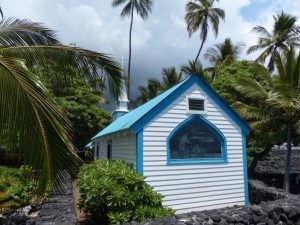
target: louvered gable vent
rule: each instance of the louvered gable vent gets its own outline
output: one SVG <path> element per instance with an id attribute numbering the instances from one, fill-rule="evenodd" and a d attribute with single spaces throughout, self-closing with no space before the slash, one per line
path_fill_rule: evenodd
<path id="1" fill-rule="evenodd" d="M 204 100 L 202 99 L 188 99 L 189 106 L 189 110 L 198 111 L 202 111 L 206 110 L 204 108 Z"/>

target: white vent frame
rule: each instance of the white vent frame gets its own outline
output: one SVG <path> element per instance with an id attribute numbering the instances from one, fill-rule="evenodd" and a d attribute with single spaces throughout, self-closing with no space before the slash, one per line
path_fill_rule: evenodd
<path id="1" fill-rule="evenodd" d="M 204 97 L 202 97 L 190 95 L 191 96 L 186 96 L 186 110 L 188 114 L 194 114 L 207 115 L 207 99 Z M 204 109 L 203 111 L 197 110 L 190 110 L 189 107 L 189 99 L 198 100 L 203 100 L 204 102 Z"/>

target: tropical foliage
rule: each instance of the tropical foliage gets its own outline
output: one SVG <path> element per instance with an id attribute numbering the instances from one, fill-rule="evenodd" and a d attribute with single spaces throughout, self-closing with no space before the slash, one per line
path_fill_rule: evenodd
<path id="1" fill-rule="evenodd" d="M 274 57 L 276 68 L 279 74 L 274 77 L 268 74 L 263 77 L 266 81 L 266 86 L 261 85 L 260 83 L 252 79 L 244 78 L 239 79 L 235 84 L 236 89 L 245 97 L 251 99 L 251 103 L 239 102 L 233 104 L 240 115 L 247 119 L 254 120 L 251 124 L 253 129 L 268 125 L 274 123 L 282 127 L 286 127 L 287 137 L 287 153 L 285 177 L 285 189 L 289 192 L 289 177 L 291 154 L 292 137 L 294 132 L 300 134 L 299 123 L 300 125 L 300 97 L 300 82 L 300 56 L 295 53 L 294 48 L 289 49 L 291 50 L 286 51 L 282 54 L 277 53 Z"/>
<path id="2" fill-rule="evenodd" d="M 214 5 L 217 0 L 197 0 L 193 1 L 189 1 L 186 5 L 186 13 L 185 20 L 187 24 L 187 30 L 190 37 L 196 32 L 200 29 L 200 38 L 202 41 L 199 50 L 195 59 L 195 62 L 197 62 L 202 49 L 204 44 L 207 39 L 209 27 L 211 25 L 215 36 L 218 36 L 220 18 L 221 20 L 225 20 L 225 11 L 219 8 L 215 8 Z"/>
<path id="3" fill-rule="evenodd" d="M 175 67 L 172 67 L 168 68 L 163 68 L 162 73 L 162 82 L 161 86 L 163 90 L 166 90 L 172 87 L 177 84 L 181 81 L 182 81 L 182 74 L 180 71 L 179 73 L 177 72 Z"/>
<path id="4" fill-rule="evenodd" d="M 121 224 L 133 221 L 142 221 L 147 219 L 172 215 L 173 211 L 171 209 L 162 207 L 162 201 L 163 197 L 159 194 L 153 191 L 149 184 L 145 182 L 143 177 L 135 172 L 131 167 L 131 166 L 122 161 L 98 160 L 82 168 L 79 175 L 78 184 L 81 195 L 79 206 L 83 210 L 91 214 L 95 218 L 105 224 L 109 221 L 109 224 Z"/>
<path id="5" fill-rule="evenodd" d="M 296 21 L 297 21 L 296 17 L 287 14 L 283 12 L 274 16 L 274 21 L 273 28 L 272 32 L 267 31 L 267 29 L 261 26 L 257 26 L 253 28 L 253 31 L 261 35 L 258 40 L 258 44 L 251 46 L 248 50 L 248 54 L 260 50 L 262 50 L 256 61 L 263 63 L 269 58 L 268 69 L 272 72 L 274 69 L 275 56 L 282 50 L 286 51 L 291 45 L 299 47 L 300 45 L 300 26 L 297 25 Z"/>
<path id="6" fill-rule="evenodd" d="M 181 72 L 186 76 L 188 76 L 194 73 L 203 74 L 205 74 L 206 73 L 204 67 L 203 69 L 203 65 L 199 62 L 201 61 L 198 61 L 188 60 L 188 63 L 187 64 L 183 64 L 180 69 Z"/>
<path id="7" fill-rule="evenodd" d="M 111 114 L 101 108 L 100 105 L 104 101 L 98 96 L 101 96 L 100 93 L 93 90 L 87 85 L 84 83 L 81 82 L 74 84 L 70 87 L 64 89 L 64 95 L 57 95 L 53 99 L 67 112 L 67 116 L 71 124 L 71 133 L 73 137 L 73 144 L 75 145 L 76 149 L 82 151 L 86 144 L 90 142 L 90 138 L 98 132 L 108 126 L 111 121 Z"/>
<path id="8" fill-rule="evenodd" d="M 150 100 L 155 97 L 161 93 L 161 86 L 160 82 L 156 80 L 150 79 L 148 82 L 147 87 L 141 86 L 138 87 L 139 92 L 139 96 L 137 97 L 137 101 L 140 103 L 144 103 Z"/>
<path id="9" fill-rule="evenodd" d="M 216 44 L 212 47 L 207 50 L 204 56 L 209 62 L 215 66 L 225 62 L 230 63 L 236 61 L 239 57 L 239 53 L 240 55 L 242 45 L 240 44 L 235 45 L 230 38 L 226 38 L 223 43 Z"/>
<path id="10" fill-rule="evenodd" d="M 211 73 L 212 80 L 214 80 L 216 76 L 221 65 L 227 65 L 234 62 L 238 59 L 241 52 L 242 46 L 242 44 L 233 44 L 232 40 L 230 38 L 226 38 L 223 43 L 216 44 L 212 47 L 208 49 L 204 55 L 205 59 L 206 59 L 210 62 L 212 66 L 206 69 Z"/>
<path id="11" fill-rule="evenodd" d="M 148 82 L 147 87 L 141 86 L 138 87 L 139 92 L 139 96 L 137 97 L 137 101 L 140 103 L 144 103 L 150 100 L 158 95 L 164 91 L 172 87 L 177 84 L 183 80 L 182 72 L 177 72 L 176 68 L 175 67 L 171 67 L 169 68 L 163 68 L 162 73 L 162 81 L 155 80 L 153 79 L 148 80 Z"/>
<path id="12" fill-rule="evenodd" d="M 1 148 L 17 150 L 24 163 L 32 165 L 39 179 L 38 186 L 40 191 L 44 192 L 53 182 L 58 189 L 66 177 L 64 171 L 68 171 L 71 175 L 76 175 L 79 169 L 80 161 L 75 153 L 70 132 L 70 123 L 64 111 L 54 101 L 41 78 L 33 73 L 37 67 L 47 69 L 49 65 L 55 64 L 54 70 L 66 71 L 70 68 L 76 68 L 78 76 L 85 82 L 93 83 L 98 80 L 102 80 L 104 76 L 112 93 L 118 96 L 119 86 L 122 78 L 119 65 L 107 55 L 72 46 L 62 45 L 57 38 L 54 31 L 40 24 L 25 20 L 7 18 L 0 21 L 0 125 L 0 138 Z M 63 80 L 72 80 L 71 74 L 56 78 Z"/>
<path id="13" fill-rule="evenodd" d="M 269 74 L 265 67 L 255 62 L 251 62 L 244 60 L 240 61 L 234 62 L 228 65 L 225 64 L 220 66 L 219 71 L 218 69 L 218 74 L 214 80 L 211 84 L 212 86 L 220 95 L 224 99 L 230 104 L 232 104 L 238 101 L 244 100 L 242 94 L 235 90 L 234 84 L 238 79 L 243 78 L 248 78 L 252 80 L 255 80 L 260 83 L 263 83 L 262 74 Z"/>
<path id="14" fill-rule="evenodd" d="M 113 0 L 112 3 L 113 8 L 122 4 L 126 4 L 122 11 L 120 15 L 122 18 L 126 17 L 130 17 L 129 41 L 129 56 L 128 60 L 127 87 L 128 98 L 130 99 L 130 90 L 131 70 L 131 60 L 132 32 L 133 25 L 134 11 L 138 15 L 144 20 L 147 18 L 149 13 L 151 13 L 153 2 L 153 0 Z"/>
<path id="15" fill-rule="evenodd" d="M 37 189 L 36 188 L 36 181 L 33 176 L 33 172 L 31 167 L 27 166 L 23 166 L 19 168 L 12 168 L 0 166 L 0 209 L 7 208 L 15 208 L 29 204 L 36 200 Z"/>

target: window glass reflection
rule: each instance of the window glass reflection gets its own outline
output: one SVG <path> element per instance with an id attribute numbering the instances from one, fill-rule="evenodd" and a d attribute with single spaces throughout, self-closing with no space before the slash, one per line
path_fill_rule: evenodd
<path id="1" fill-rule="evenodd" d="M 180 128 L 173 136 L 170 141 L 170 159 L 188 159 L 211 158 L 221 158 L 221 148 L 222 142 L 220 137 L 214 132 L 212 130 L 207 124 L 196 119 L 190 121 Z"/>

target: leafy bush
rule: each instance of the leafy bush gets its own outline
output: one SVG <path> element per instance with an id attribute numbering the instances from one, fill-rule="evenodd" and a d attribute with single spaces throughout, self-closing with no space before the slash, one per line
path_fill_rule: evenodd
<path id="1" fill-rule="evenodd" d="M 163 196 L 153 191 L 153 189 L 145 182 L 143 177 L 135 172 L 129 165 L 122 161 L 101 160 L 97 160 L 92 163 L 82 168 L 79 175 L 78 184 L 81 197 L 79 204 L 80 209 L 101 221 L 112 224 L 120 224 L 134 220 L 137 221 L 141 221 L 149 218 L 169 216 L 173 214 L 173 211 L 169 208 L 164 208 L 162 205 Z"/>
<path id="2" fill-rule="evenodd" d="M 27 166 L 22 166 L 19 168 L 13 168 L 2 166 L 0 166 L 0 207 L 16 207 L 23 206 L 32 202 L 36 200 L 36 181 L 32 177 L 32 171 L 31 167 Z"/>

